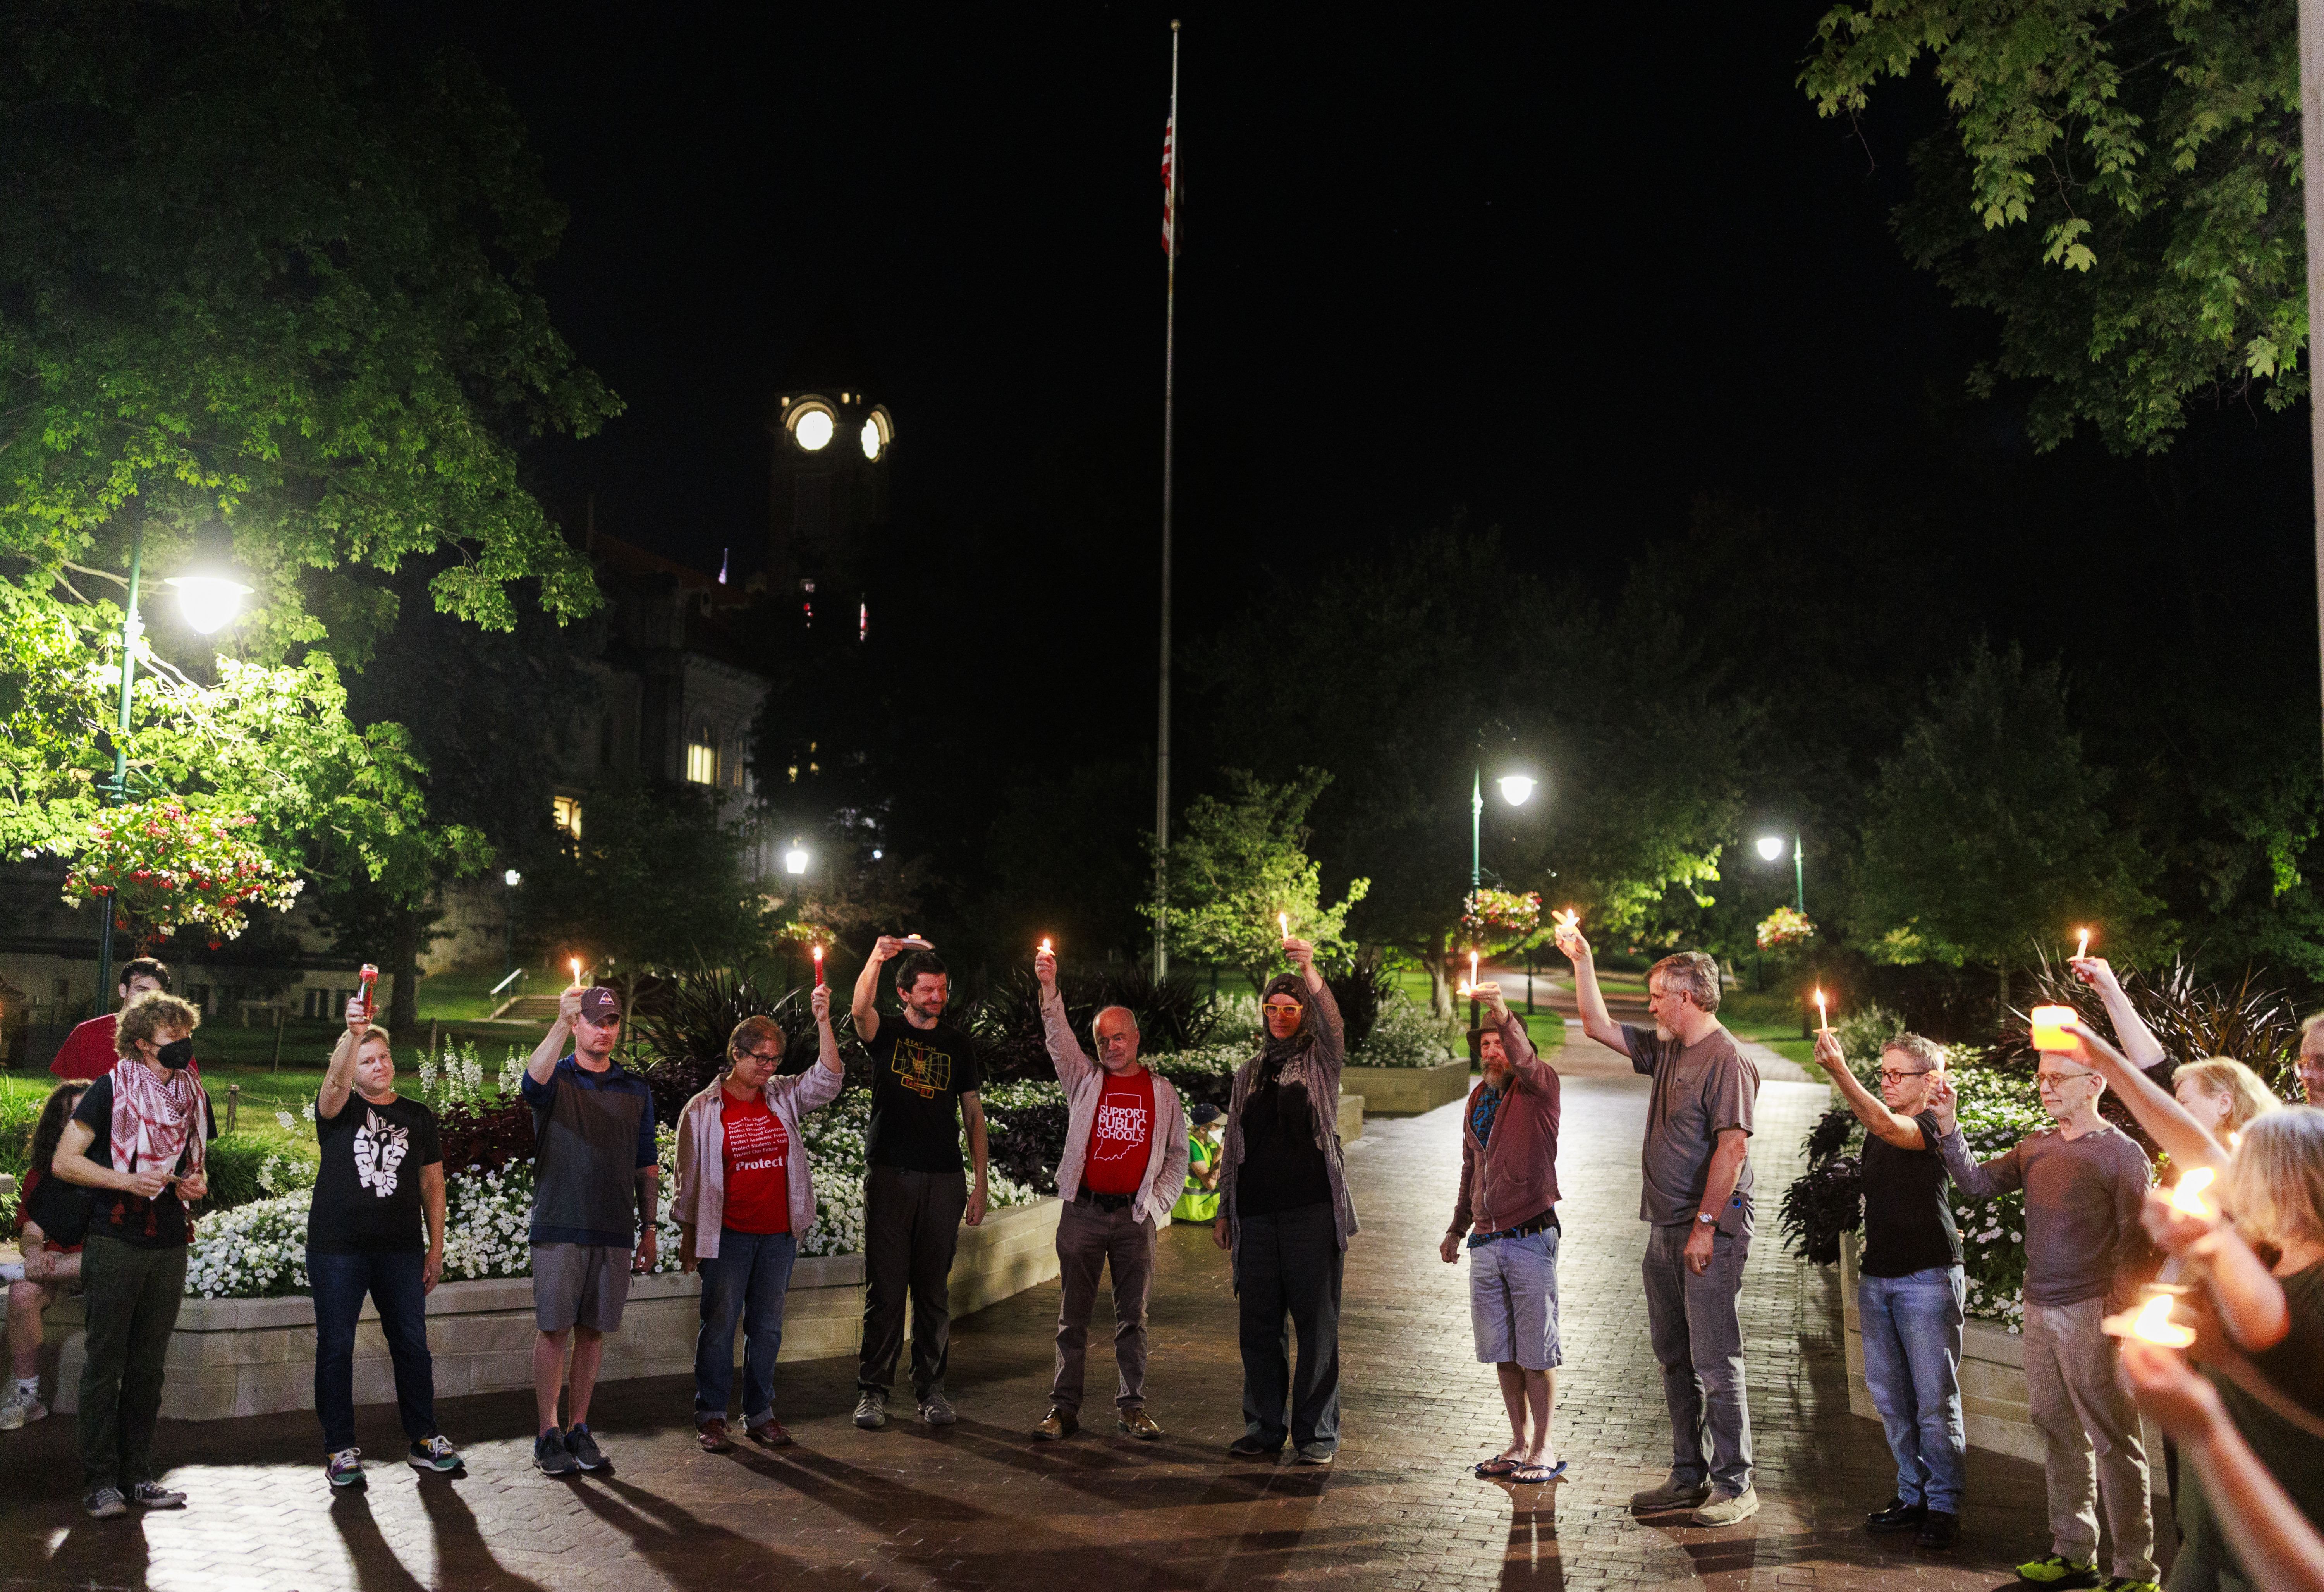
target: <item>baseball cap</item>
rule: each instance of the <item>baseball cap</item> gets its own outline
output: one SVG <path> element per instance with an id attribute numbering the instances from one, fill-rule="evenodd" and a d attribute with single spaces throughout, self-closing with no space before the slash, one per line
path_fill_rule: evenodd
<path id="1" fill-rule="evenodd" d="M 621 1017 L 622 1012 L 618 992 L 611 988 L 600 985 L 592 987 L 583 992 L 580 1004 L 582 1015 L 593 1022 L 600 1024 Z"/>

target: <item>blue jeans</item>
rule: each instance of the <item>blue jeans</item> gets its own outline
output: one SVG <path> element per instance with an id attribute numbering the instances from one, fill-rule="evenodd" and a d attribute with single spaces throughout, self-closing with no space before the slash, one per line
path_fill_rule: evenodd
<path id="1" fill-rule="evenodd" d="M 1904 1503 L 1958 1514 L 1965 1485 L 1965 1433 L 1958 1371 L 1962 1349 L 1965 1286 L 1962 1267 L 1928 1268 L 1895 1278 L 1860 1276 L 1858 1300 L 1867 1382 L 1897 1464 L 1896 1496 Z"/>
<path id="2" fill-rule="evenodd" d="M 696 1361 L 696 1421 L 727 1418 L 733 1371 L 735 1334 L 739 1321 L 745 1334 L 742 1413 L 746 1424 L 760 1422 L 772 1414 L 772 1374 L 780 1346 L 786 1294 L 796 1256 L 794 1234 L 753 1235 L 722 1229 L 717 1257 L 701 1259 L 700 1326 Z"/>
<path id="3" fill-rule="evenodd" d="M 418 1251 L 385 1254 L 323 1254 L 309 1248 L 307 1257 L 317 1331 L 314 1384 L 316 1409 L 323 1425 L 326 1451 L 333 1453 L 355 1445 L 353 1361 L 358 1321 L 366 1293 L 375 1303 L 392 1361 L 399 1412 L 406 1435 L 416 1443 L 437 1434 L 433 1405 L 432 1359 L 428 1344 L 425 1318 L 424 1255 Z"/>

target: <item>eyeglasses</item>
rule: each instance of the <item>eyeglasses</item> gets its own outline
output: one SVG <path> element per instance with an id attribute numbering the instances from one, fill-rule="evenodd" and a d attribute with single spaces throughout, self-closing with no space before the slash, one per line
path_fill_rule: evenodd
<path id="1" fill-rule="evenodd" d="M 2070 1082 L 2098 1076 L 2094 1072 L 2069 1074 L 2044 1072 L 2036 1072 L 2037 1088 L 2044 1090 L 2061 1088 Z"/>
<path id="2" fill-rule="evenodd" d="M 770 1054 L 753 1050 L 741 1054 L 736 1059 L 741 1061 L 745 1059 L 770 1066 L 779 1064 L 783 1058 L 781 1052 Z"/>
<path id="3" fill-rule="evenodd" d="M 1895 1085 L 1910 1078 L 1926 1075 L 1932 1069 L 1900 1071 L 1883 1068 L 1878 1071 L 1877 1077 L 1884 1085 Z"/>
<path id="4" fill-rule="evenodd" d="M 1296 1016 L 1304 1011 L 1304 1007 L 1299 1003 L 1270 1002 L 1266 1005 L 1265 1009 L 1268 1013 Z"/>

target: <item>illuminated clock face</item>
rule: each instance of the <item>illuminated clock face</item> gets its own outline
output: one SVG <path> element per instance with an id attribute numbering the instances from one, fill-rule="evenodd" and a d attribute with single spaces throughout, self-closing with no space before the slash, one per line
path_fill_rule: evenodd
<path id="1" fill-rule="evenodd" d="M 862 425 L 859 436 L 860 446 L 866 459 L 875 461 L 880 458 L 884 447 L 884 442 L 877 420 L 868 418 Z"/>
<path id="2" fill-rule="evenodd" d="M 793 428 L 793 435 L 799 446 L 806 451 L 816 453 L 830 444 L 834 434 L 834 423 L 831 416 L 826 410 L 812 410 L 801 416 Z"/>

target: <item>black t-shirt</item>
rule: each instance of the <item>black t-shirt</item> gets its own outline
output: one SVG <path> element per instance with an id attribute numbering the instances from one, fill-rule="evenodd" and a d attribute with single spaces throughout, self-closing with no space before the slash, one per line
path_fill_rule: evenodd
<path id="1" fill-rule="evenodd" d="M 981 1090 L 981 1075 L 969 1037 L 963 1032 L 941 1021 L 930 1030 L 913 1027 L 903 1017 L 883 1016 L 878 1032 L 866 1046 L 874 1063 L 866 1155 L 869 1164 L 929 1173 L 956 1173 L 964 1169 L 960 1148 L 958 1096 Z"/>
<path id="2" fill-rule="evenodd" d="M 93 1192 L 67 1182 L 42 1168 L 29 1168 L 19 1208 L 19 1230 L 26 1221 L 39 1226 L 44 1242 L 67 1249 L 78 1249 L 83 1243 L 90 1218 Z"/>
<path id="3" fill-rule="evenodd" d="M 1937 1146 L 1940 1136 L 1933 1114 L 1924 1113 L 1914 1118 L 1923 1137 L 1921 1149 L 1904 1150 L 1868 1132 L 1861 1159 L 1865 1245 L 1860 1269 L 1865 1275 L 1892 1279 L 1923 1270 L 1960 1265 L 1962 1256 L 1957 1227 L 1947 1194 L 1948 1177 Z"/>
<path id="4" fill-rule="evenodd" d="M 420 1253 L 425 1248 L 420 1169 L 442 1162 L 436 1116 L 426 1105 L 397 1096 L 386 1105 L 374 1104 L 352 1090 L 337 1117 L 316 1118 L 321 1161 L 311 1201 L 308 1243 L 310 1249 L 322 1254 Z"/>
<path id="5" fill-rule="evenodd" d="M 1234 1204 L 1238 1219 L 1328 1202 L 1333 1199 L 1325 1155 L 1317 1143 L 1308 1090 L 1302 1082 L 1285 1082 L 1264 1071 L 1245 1100 L 1241 1118 L 1243 1154 L 1236 1173 Z"/>
<path id="6" fill-rule="evenodd" d="M 139 1247 L 167 1248 L 186 1246 L 191 1234 L 187 1214 L 174 1184 L 152 1200 L 112 1189 L 93 1189 L 88 1233 L 112 1238 Z M 91 1128 L 94 1138 L 86 1155 L 96 1164 L 113 1170 L 111 1141 L 114 1089 L 110 1073 L 93 1081 L 73 1113 L 73 1119 Z M 217 1137 L 216 1121 L 204 1094 L 203 1111 L 206 1140 Z M 182 1152 L 173 1171 L 186 1170 L 189 1157 Z"/>

